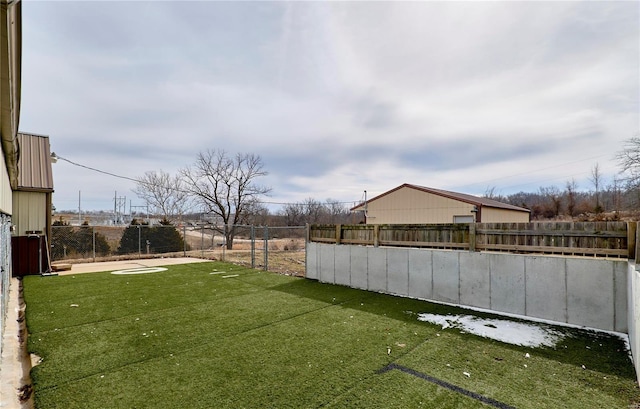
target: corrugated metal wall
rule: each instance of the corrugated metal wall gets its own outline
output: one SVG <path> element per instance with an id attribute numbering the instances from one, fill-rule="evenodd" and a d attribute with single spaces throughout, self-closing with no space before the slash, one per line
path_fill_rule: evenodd
<path id="1" fill-rule="evenodd" d="M 16 226 L 16 235 L 25 235 L 27 231 L 35 231 L 47 232 L 47 194 L 36 192 L 25 192 L 17 191 L 13 193 L 13 207 L 21 210 L 13 220 Z"/>
<path id="2" fill-rule="evenodd" d="M 51 162 L 49 136 L 20 132 L 18 138 L 21 149 L 21 158 L 18 163 L 19 171 L 18 190 L 53 191 L 53 179 Z"/>
<path id="3" fill-rule="evenodd" d="M 506 209 L 499 209 L 487 207 L 482 206 L 482 223 L 510 223 L 521 222 L 526 223 L 530 221 L 530 214 L 526 212 L 523 212 Z"/>

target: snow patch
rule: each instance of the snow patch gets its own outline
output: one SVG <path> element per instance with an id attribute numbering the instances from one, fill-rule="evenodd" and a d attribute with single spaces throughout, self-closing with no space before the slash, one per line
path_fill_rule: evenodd
<path id="1" fill-rule="evenodd" d="M 535 324 L 524 323 L 500 319 L 485 319 L 470 315 L 448 315 L 446 316 L 426 313 L 422 313 L 417 316 L 420 321 L 427 322 L 442 326 L 443 329 L 451 327 L 483 337 L 492 339 L 509 344 L 532 347 L 540 347 L 542 346 L 553 347 L 565 336 L 561 333 L 549 328 L 545 328 Z"/>

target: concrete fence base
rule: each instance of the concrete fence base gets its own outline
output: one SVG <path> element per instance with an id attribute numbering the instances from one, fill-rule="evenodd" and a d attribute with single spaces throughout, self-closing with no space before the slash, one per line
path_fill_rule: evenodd
<path id="1" fill-rule="evenodd" d="M 629 333 L 628 302 L 631 292 L 628 281 L 629 269 L 627 260 L 599 259 L 572 257 L 543 256 L 428 249 L 341 245 L 307 242 L 306 277 L 324 282 L 344 285 L 361 289 L 491 310 L 500 313 L 513 314 L 609 331 Z"/>
<path id="2" fill-rule="evenodd" d="M 640 273 L 636 269 L 636 264 L 632 262 L 629 262 L 628 267 L 628 318 L 628 335 L 636 373 L 640 381 L 640 340 L 638 332 L 640 328 Z"/>

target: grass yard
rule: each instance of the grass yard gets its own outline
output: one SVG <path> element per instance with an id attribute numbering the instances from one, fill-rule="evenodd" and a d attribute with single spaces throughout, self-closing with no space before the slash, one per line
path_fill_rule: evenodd
<path id="1" fill-rule="evenodd" d="M 373 293 L 245 268 L 226 263 L 215 262 L 169 266 L 167 271 L 136 275 L 113 275 L 108 272 L 55 277 L 25 276 L 24 281 L 30 351 L 43 359 L 32 371 L 36 408 L 101 408 L 422 408 L 626 408 L 639 401 L 635 375 L 622 339 L 613 335 L 557 328 L 567 336 L 553 348 L 533 348 L 512 345 L 417 320 L 417 313 L 448 314 L 470 314 L 465 310 L 414 300 Z"/>

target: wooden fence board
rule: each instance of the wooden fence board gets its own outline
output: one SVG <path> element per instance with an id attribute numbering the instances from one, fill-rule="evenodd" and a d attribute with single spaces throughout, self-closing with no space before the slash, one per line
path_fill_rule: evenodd
<path id="1" fill-rule="evenodd" d="M 636 224 L 623 222 L 539 222 L 537 223 L 491 223 L 457 224 L 402 225 L 310 225 L 309 240 L 324 243 L 421 247 L 432 248 L 448 248 L 490 251 L 507 251 L 521 253 L 584 255 L 599 257 L 635 257 L 636 233 Z"/>

